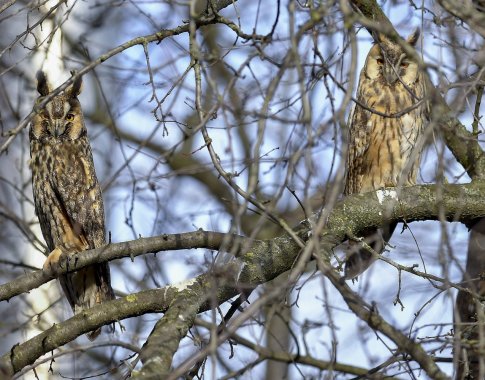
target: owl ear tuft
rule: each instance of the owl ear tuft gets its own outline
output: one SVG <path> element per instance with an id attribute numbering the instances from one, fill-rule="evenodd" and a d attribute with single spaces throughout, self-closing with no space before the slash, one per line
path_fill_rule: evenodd
<path id="1" fill-rule="evenodd" d="M 66 94 L 71 98 L 75 98 L 81 93 L 82 89 L 82 78 L 81 76 L 77 78 L 76 78 L 71 86 L 66 89 Z M 71 70 L 71 75 L 73 76 L 77 73 L 73 70 L 72 72 Z"/>
<path id="2" fill-rule="evenodd" d="M 412 46 L 415 46 L 418 40 L 419 40 L 420 34 L 420 27 L 416 28 L 412 34 L 408 36 L 409 37 L 405 40 Z"/>
<path id="3" fill-rule="evenodd" d="M 41 70 L 39 70 L 36 75 L 37 83 L 37 90 L 41 96 L 46 96 L 49 94 L 50 90 L 46 74 Z"/>

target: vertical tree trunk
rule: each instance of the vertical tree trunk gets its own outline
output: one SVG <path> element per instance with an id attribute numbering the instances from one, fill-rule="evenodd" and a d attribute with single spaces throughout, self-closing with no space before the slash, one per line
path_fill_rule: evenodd
<path id="1" fill-rule="evenodd" d="M 456 368 L 456 380 L 462 380 L 483 379 L 485 375 L 485 357 L 483 354 L 485 346 L 484 335 L 484 318 L 483 307 L 480 302 L 481 297 L 485 295 L 485 219 L 481 219 L 473 226 L 470 234 L 466 268 L 463 278 L 463 286 L 470 291 L 459 291 L 456 300 L 455 325 L 455 348 L 454 357 Z"/>

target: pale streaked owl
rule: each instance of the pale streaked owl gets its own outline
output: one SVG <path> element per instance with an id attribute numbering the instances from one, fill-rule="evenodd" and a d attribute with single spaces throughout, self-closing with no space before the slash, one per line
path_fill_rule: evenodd
<path id="1" fill-rule="evenodd" d="M 83 80 L 79 78 L 61 94 L 55 96 L 41 109 L 37 110 L 30 127 L 30 143 L 32 180 L 35 208 L 43 235 L 49 250 L 49 255 L 44 265 L 44 270 L 50 270 L 51 264 L 59 259 L 60 254 L 67 254 L 105 246 L 105 228 L 104 211 L 101 190 L 96 176 L 91 149 L 88 139 L 80 103 L 78 98 Z M 101 263 L 59 277 L 60 284 L 75 314 L 100 303 L 114 298 L 114 293 L 111 287 L 109 267 L 107 263 Z M 36 104 L 40 103 L 51 91 L 45 74 L 40 70 L 37 74 L 37 89 L 40 94 Z M 99 335 L 100 329 L 87 334 L 90 339 L 94 339 Z"/>
<path id="2" fill-rule="evenodd" d="M 344 194 L 348 195 L 373 191 L 386 187 L 410 186 L 415 184 L 424 140 L 423 132 L 426 123 L 425 88 L 423 75 L 415 61 L 405 53 L 402 47 L 385 36 L 379 34 L 378 41 L 370 50 L 360 75 L 357 93 L 357 100 L 349 119 L 349 142 L 347 172 Z M 372 254 L 353 242 L 345 268 L 345 278 L 349 279 L 354 278 L 368 268 L 374 260 Z M 382 253 L 385 243 L 389 240 L 396 225 L 392 224 L 379 230 L 371 230 L 365 233 L 365 240 L 377 253 Z M 414 47 L 419 37 L 419 29 L 406 39 Z"/>

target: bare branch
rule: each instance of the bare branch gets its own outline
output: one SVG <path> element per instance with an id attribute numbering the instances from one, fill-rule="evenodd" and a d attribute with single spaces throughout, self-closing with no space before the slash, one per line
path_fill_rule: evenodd
<path id="1" fill-rule="evenodd" d="M 485 217 L 485 206 L 481 195 L 485 188 L 485 183 L 477 181 L 464 185 L 444 185 L 438 195 L 436 185 L 418 186 L 402 189 L 398 196 L 394 190 L 390 190 L 391 197 L 377 198 L 375 193 L 371 193 L 349 197 L 338 203 L 332 211 L 320 236 L 322 240 L 320 244 L 328 256 L 332 248 L 344 241 L 349 234 L 358 235 L 370 226 L 380 226 L 386 221 L 404 219 L 409 222 L 418 220 L 437 219 L 442 215 L 448 220 L 467 222 L 478 217 Z M 212 273 L 208 272 L 192 280 L 186 285 L 176 285 L 165 288 L 141 292 L 97 306 L 81 313 L 14 348 L 3 357 L 3 365 L 9 373 L 14 373 L 33 362 L 43 354 L 54 349 L 95 328 L 126 318 L 150 312 L 164 312 L 186 287 L 206 301 L 209 294 L 213 294 L 214 283 Z M 274 239 L 265 241 L 254 241 L 250 249 L 246 248 L 239 258 L 245 264 L 240 272 L 234 262 L 229 264 L 220 272 L 227 274 L 224 283 L 229 285 L 218 287 L 217 300 L 219 304 L 238 294 L 241 286 L 253 287 L 270 280 L 292 268 L 301 251 L 300 247 L 290 235 L 286 234 Z M 201 247 L 219 249 L 224 238 L 223 234 L 215 234 L 200 231 L 193 233 L 169 235 L 109 245 L 104 249 L 87 251 L 76 254 L 69 265 L 69 270 L 79 269 L 87 265 L 117 258 L 168 249 L 176 249 Z M 402 341 L 401 333 L 374 316 L 370 320 L 366 319 L 371 310 L 355 309 L 356 314 L 367 321 L 371 321 L 373 326 L 410 351 L 419 363 L 422 358 L 422 349 L 410 341 Z M 19 287 L 23 291 L 53 278 L 37 271 L 14 281 L 17 286 L 2 285 L 2 293 L 10 298 L 19 292 Z M 293 232 L 305 242 L 312 236 L 311 222 L 305 220 Z M 326 267 L 325 273 L 342 294 L 349 296 L 348 288 L 340 283 L 339 276 Z M 198 309 L 199 313 L 212 307 L 211 302 L 206 302 Z M 434 367 L 429 367 L 428 359 L 423 359 L 429 371 L 434 374 Z M 58 274 L 68 271 L 62 263 Z M 238 244 L 239 237 L 231 244 Z M 352 295 L 351 299 L 356 299 L 357 295 Z"/>

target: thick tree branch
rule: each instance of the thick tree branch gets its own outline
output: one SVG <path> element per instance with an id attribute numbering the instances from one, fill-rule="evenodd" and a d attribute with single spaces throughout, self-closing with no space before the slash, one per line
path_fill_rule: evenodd
<path id="1" fill-rule="evenodd" d="M 8 300 L 15 296 L 29 291 L 38 287 L 62 274 L 75 271 L 89 265 L 127 257 L 133 258 L 148 253 L 154 253 L 162 251 L 198 248 L 203 248 L 219 250 L 225 246 L 229 246 L 233 248 L 241 244 L 251 244 L 250 239 L 245 238 L 235 235 L 231 235 L 221 233 L 200 231 L 169 235 L 161 235 L 156 237 L 144 238 L 126 242 L 110 244 L 101 248 L 79 252 L 68 256 L 61 256 L 58 267 L 55 273 L 49 273 L 39 270 L 23 275 L 12 281 L 0 286 L 0 301 Z"/>
<path id="2" fill-rule="evenodd" d="M 200 292 L 195 291 L 191 288 L 187 288 L 179 294 L 163 317 L 157 322 L 143 348 L 140 355 L 143 365 L 140 371 L 132 376 L 134 378 L 144 378 L 148 379 L 154 377 L 165 378 L 170 372 L 173 357 L 178 350 L 180 341 L 185 337 L 188 331 L 193 325 L 196 317 L 202 305 L 206 302 L 209 295 L 201 296 Z"/>
<path id="3" fill-rule="evenodd" d="M 438 185 L 415 186 L 403 189 L 399 195 L 399 207 L 394 206 L 386 216 L 382 216 L 382 206 L 375 197 L 375 193 L 352 196 L 338 203 L 332 212 L 327 227 L 340 243 L 345 240 L 347 236 L 359 235 L 365 228 L 378 227 L 385 221 L 392 220 L 405 220 L 409 222 L 416 220 L 435 220 L 439 217 L 438 210 L 442 207 L 448 220 L 467 222 L 485 216 L 485 206 L 481 195 L 485 188 L 485 183 L 481 181 L 475 181 L 469 184 L 459 185 L 442 185 L 438 192 Z M 236 245 L 240 248 L 245 245 L 255 244 L 249 239 L 235 235 L 229 236 L 223 233 L 200 231 L 146 238 L 120 243 L 109 244 L 105 247 L 76 253 L 68 257 L 61 257 L 56 274 L 49 274 L 40 270 L 21 276 L 10 282 L 0 286 L 0 301 L 8 300 L 15 296 L 32 290 L 62 274 L 78 270 L 89 265 L 127 257 L 134 257 L 148 253 L 155 253 L 161 251 L 200 248 L 219 250 L 225 246 L 233 249 Z M 259 244 L 267 244 L 269 241 L 255 241 Z"/>
<path id="4" fill-rule="evenodd" d="M 241 271 L 231 263 L 221 269 L 224 274 L 224 285 L 214 289 L 214 273 L 203 274 L 185 284 L 141 292 L 97 306 L 54 326 L 45 332 L 14 348 L 2 357 L 2 367 L 11 374 L 34 362 L 40 356 L 60 346 L 93 329 L 116 321 L 150 312 L 164 312 L 182 291 L 188 288 L 203 299 L 209 294 L 213 294 L 218 305 L 239 294 L 242 287 L 253 287 L 273 279 L 291 268 L 301 251 L 300 247 L 287 233 L 278 238 L 256 241 L 239 256 L 243 266 Z M 485 216 L 485 205 L 482 195 L 485 191 L 485 183 L 480 181 L 464 185 L 444 185 L 440 188 L 435 185 L 417 186 L 403 189 L 398 193 L 391 189 L 371 193 L 349 197 L 335 205 L 320 236 L 322 246 L 327 254 L 350 235 L 358 236 L 368 227 L 379 226 L 390 220 L 404 220 L 408 222 L 438 218 L 442 214 L 447 220 L 465 222 Z M 122 257 L 165 249 L 182 249 L 199 247 L 217 249 L 222 247 L 223 235 L 198 231 L 194 233 L 161 236 L 156 238 L 140 239 L 132 242 L 108 245 L 106 249 L 87 251 L 77 254 L 75 262 L 78 269 L 91 264 Z M 305 219 L 294 231 L 305 242 L 312 234 L 311 223 Z M 391 326 L 373 322 L 373 327 L 391 337 L 395 335 L 389 333 Z M 210 309 L 214 305 L 208 301 L 200 306 L 198 312 Z M 38 271 L 22 277 L 27 282 L 40 275 Z M 242 247 L 240 237 L 231 242 Z M 60 273 L 65 273 L 65 267 L 60 269 Z M 334 272 L 333 281 L 339 276 Z M 22 292 L 30 289 L 24 286 Z M 51 278 L 42 278 L 44 282 Z"/>

